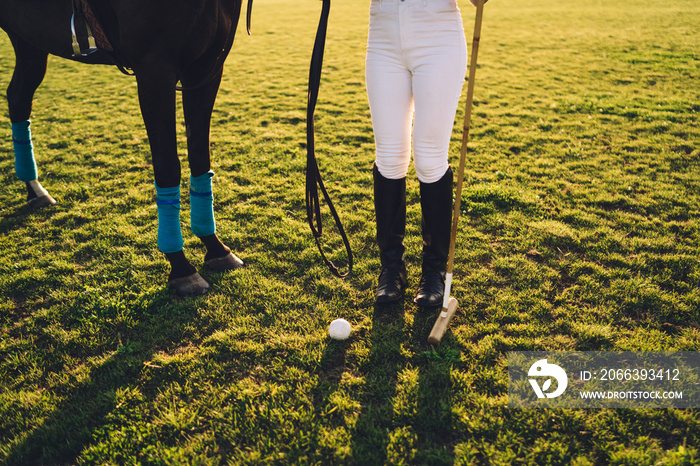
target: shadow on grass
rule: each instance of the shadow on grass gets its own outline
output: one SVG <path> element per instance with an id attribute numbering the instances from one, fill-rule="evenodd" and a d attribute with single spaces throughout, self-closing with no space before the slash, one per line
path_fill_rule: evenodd
<path id="1" fill-rule="evenodd" d="M 404 345 L 406 338 L 404 304 L 384 308 L 376 307 L 373 318 L 371 344 L 369 359 L 365 366 L 361 368 L 365 375 L 364 391 L 360 397 L 362 406 L 352 437 L 352 464 L 377 465 L 390 463 L 425 464 L 452 464 L 454 457 L 454 443 L 450 370 L 455 356 L 460 354 L 445 341 L 439 351 L 428 351 L 427 337 L 437 314 L 429 310 L 419 310 L 409 331 L 411 341 Z M 418 368 L 418 378 L 416 391 L 409 394 L 414 409 L 401 409 L 401 414 L 396 414 L 397 402 L 408 395 L 397 391 L 399 373 L 409 367 Z M 412 347 L 413 356 L 408 358 L 405 346 Z"/>
<path id="2" fill-rule="evenodd" d="M 24 228 L 29 223 L 36 222 L 37 217 L 43 219 L 54 216 L 59 210 L 54 207 L 34 207 L 25 202 L 26 203 L 21 204 L 13 211 L 0 218 L 0 234 L 7 234 L 11 231 L 20 228 Z"/>
<path id="3" fill-rule="evenodd" d="M 90 371 L 85 380 L 72 387 L 64 400 L 56 406 L 51 415 L 46 419 L 14 448 L 7 457 L 5 464 L 53 464 L 74 463 L 76 458 L 92 438 L 95 431 L 105 423 L 106 417 L 115 407 L 117 390 L 130 386 L 130 382 L 137 379 L 141 366 L 150 358 L 151 352 L 125 357 L 117 353 Z"/>
<path id="4" fill-rule="evenodd" d="M 416 433 L 418 449 L 415 460 L 420 464 L 453 464 L 455 442 L 459 439 L 455 438 L 452 412 L 452 394 L 451 367 L 459 359 L 460 351 L 455 345 L 448 331 L 438 347 L 432 348 L 427 342 L 427 338 L 442 308 L 426 309 L 419 309 L 411 328 L 413 350 L 418 360 L 416 364 L 419 368 L 416 413 L 412 426 Z"/>
<path id="5" fill-rule="evenodd" d="M 328 343 L 320 360 L 318 371 L 319 377 L 318 382 L 313 390 L 313 401 L 316 412 L 321 416 L 327 416 L 328 413 L 322 411 L 327 409 L 331 404 L 330 400 L 331 396 L 339 387 L 342 377 L 346 370 L 346 357 L 348 341 L 335 341 L 329 339 Z M 316 445 L 318 448 L 318 441 Z"/>
<path id="6" fill-rule="evenodd" d="M 360 369 L 365 377 L 364 390 L 360 396 L 362 407 L 354 429 L 351 446 L 353 463 L 362 465 L 385 464 L 387 460 L 389 436 L 393 426 L 393 403 L 396 392 L 398 374 L 405 366 L 407 361 L 401 350 L 404 333 L 404 303 L 391 306 L 375 306 L 372 324 L 371 348 L 367 363 Z"/>
<path id="7" fill-rule="evenodd" d="M 63 401 L 58 402 L 51 413 L 13 447 L 9 451 L 3 464 L 13 465 L 24 464 L 72 464 L 91 442 L 100 429 L 108 423 L 108 415 L 117 408 L 117 397 L 120 390 L 136 387 L 145 363 L 152 359 L 156 351 L 169 342 L 168 337 L 180 332 L 194 315 L 182 314 L 179 319 L 163 319 L 157 315 L 150 313 L 128 332 L 129 343 L 119 346 L 117 351 L 98 363 L 76 381 L 67 381 L 52 390 L 54 395 Z M 160 293 L 148 298 L 149 308 L 156 308 L 160 300 L 170 300 L 174 297 Z"/>

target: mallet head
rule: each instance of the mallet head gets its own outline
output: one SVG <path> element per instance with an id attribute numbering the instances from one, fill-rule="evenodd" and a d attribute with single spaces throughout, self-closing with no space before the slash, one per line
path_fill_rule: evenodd
<path id="1" fill-rule="evenodd" d="M 458 302 L 454 297 L 450 297 L 448 303 L 447 308 L 443 308 L 435 323 L 431 332 L 428 338 L 428 343 L 435 345 L 439 344 L 447 329 L 450 322 L 458 307 Z"/>

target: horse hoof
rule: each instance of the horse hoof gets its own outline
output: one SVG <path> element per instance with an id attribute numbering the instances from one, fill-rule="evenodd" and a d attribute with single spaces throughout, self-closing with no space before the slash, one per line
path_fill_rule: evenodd
<path id="1" fill-rule="evenodd" d="M 36 209 L 54 205 L 56 204 L 56 200 L 49 194 L 48 194 L 30 199 L 28 202 L 29 207 Z"/>
<path id="2" fill-rule="evenodd" d="M 221 272 L 235 270 L 239 268 L 243 267 L 244 264 L 242 260 L 232 253 L 230 253 L 226 256 L 212 259 L 205 261 L 205 266 L 210 270 L 214 272 Z"/>
<path id="3" fill-rule="evenodd" d="M 209 288 L 209 284 L 197 273 L 191 275 L 186 277 L 177 278 L 169 280 L 169 284 L 176 292 L 180 297 L 191 296 L 196 296 L 201 295 L 207 292 Z"/>

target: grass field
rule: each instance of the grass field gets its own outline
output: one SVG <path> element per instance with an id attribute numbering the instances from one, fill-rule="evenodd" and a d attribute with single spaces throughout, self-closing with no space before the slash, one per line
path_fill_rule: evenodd
<path id="1" fill-rule="evenodd" d="M 26 209 L 24 187 L 14 175 L 9 119 L 0 128 L 0 357 L 0 462 L 7 464 L 613 464 L 697 464 L 700 460 L 700 417 L 697 410 L 508 410 L 507 352 L 526 350 L 699 350 L 700 346 L 700 66 L 699 3 L 695 0 L 643 1 L 493 0 L 486 4 L 453 289 L 461 307 L 440 347 L 425 342 L 438 311 L 419 310 L 411 301 L 389 308 L 375 308 L 372 295 L 379 270 L 372 199 L 373 136 L 364 85 L 364 61 L 369 1 L 334 0 L 316 122 L 319 166 L 349 234 L 357 265 L 348 279 L 335 279 L 323 265 L 305 220 L 304 195 L 306 79 L 320 1 L 255 0 L 252 36 L 239 35 L 228 62 L 212 124 L 218 234 L 248 265 L 231 274 L 204 274 L 213 286 L 204 297 L 179 299 L 165 285 L 169 265 L 156 246 L 156 211 L 148 142 L 137 105 L 135 81 L 108 67 L 90 67 L 54 58 L 34 103 L 33 132 L 42 183 L 59 202 L 55 207 L 34 212 Z M 407 251 L 411 297 L 420 271 L 420 215 L 417 180 L 410 172 Z M 7 88 L 15 59 L 8 38 L 0 34 L 0 88 Z M 337 316 L 350 320 L 354 331 L 348 342 L 333 342 L 326 336 L 327 324 Z M 201 267 L 205 250 L 183 222 L 186 250 L 194 264 Z M 459 0 L 469 39 L 475 10 L 466 0 Z M 451 158 L 456 166 L 463 108 L 459 108 Z M 184 166 L 185 128 L 179 127 Z"/>

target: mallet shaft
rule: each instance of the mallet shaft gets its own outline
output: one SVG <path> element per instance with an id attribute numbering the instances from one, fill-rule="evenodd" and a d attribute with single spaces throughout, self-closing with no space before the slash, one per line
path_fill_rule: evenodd
<path id="1" fill-rule="evenodd" d="M 478 0 L 476 13 L 468 82 L 467 96 L 462 139 L 453 217 L 447 268 L 445 292 L 442 311 L 435 324 L 428 339 L 430 344 L 438 344 L 446 331 L 448 325 L 458 306 L 458 301 L 450 296 L 454 264 L 455 249 L 461 205 L 461 200 L 466 159 L 467 146 L 471 121 L 478 51 L 480 38 L 484 4 L 486 0 Z"/>

